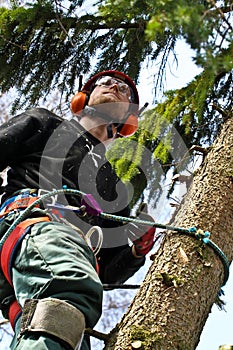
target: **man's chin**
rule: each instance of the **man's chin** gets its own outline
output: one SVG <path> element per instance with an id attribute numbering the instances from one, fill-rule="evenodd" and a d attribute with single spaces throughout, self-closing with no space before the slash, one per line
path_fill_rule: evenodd
<path id="1" fill-rule="evenodd" d="M 93 107 L 97 110 L 96 111 L 104 114 L 108 116 L 114 121 L 119 122 L 123 121 L 128 110 L 129 104 L 124 102 L 114 102 L 104 101 L 100 104 L 95 105 L 91 106 Z"/>

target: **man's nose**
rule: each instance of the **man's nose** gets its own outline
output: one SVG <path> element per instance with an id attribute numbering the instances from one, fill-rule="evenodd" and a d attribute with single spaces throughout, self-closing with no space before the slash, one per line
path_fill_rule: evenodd
<path id="1" fill-rule="evenodd" d="M 119 88 L 118 83 L 113 83 L 110 87 L 112 89 L 116 89 L 114 90 L 119 91 Z"/>

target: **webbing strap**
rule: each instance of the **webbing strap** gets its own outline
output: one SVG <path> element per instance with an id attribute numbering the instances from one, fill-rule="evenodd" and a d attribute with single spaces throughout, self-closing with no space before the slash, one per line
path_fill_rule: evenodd
<path id="1" fill-rule="evenodd" d="M 19 316 L 21 315 L 22 311 L 20 306 L 17 301 L 18 300 L 14 300 L 11 304 L 9 308 L 9 310 L 8 315 L 11 326 L 14 331 L 15 325 L 15 324 Z"/>
<path id="2" fill-rule="evenodd" d="M 50 221 L 49 217 L 45 216 L 46 217 L 39 217 L 28 219 L 25 220 L 16 226 L 15 228 L 7 238 L 3 245 L 1 253 L 1 259 L 0 257 L 1 267 L 3 272 L 8 282 L 11 286 L 13 286 L 11 278 L 11 261 L 14 253 L 17 247 L 22 240 L 25 236 L 30 226 L 36 223 Z"/>
<path id="3" fill-rule="evenodd" d="M 13 287 L 11 275 L 11 265 L 13 256 L 16 249 L 27 233 L 30 227 L 34 224 L 40 222 L 46 222 L 50 221 L 49 217 L 45 216 L 46 217 L 40 217 L 28 219 L 25 220 L 16 226 L 15 228 L 7 238 L 2 247 L 0 260 L 1 266 L 3 273 L 9 284 Z M 11 325 L 13 329 L 18 318 L 21 314 L 22 311 L 20 306 L 17 301 L 18 300 L 13 300 L 9 308 L 8 317 Z"/>
<path id="4" fill-rule="evenodd" d="M 28 197 L 30 196 L 26 197 L 19 198 L 11 202 L 3 208 L 0 214 L 0 218 L 6 215 L 12 211 L 16 209 L 21 209 L 26 208 L 37 200 L 40 197 Z"/>

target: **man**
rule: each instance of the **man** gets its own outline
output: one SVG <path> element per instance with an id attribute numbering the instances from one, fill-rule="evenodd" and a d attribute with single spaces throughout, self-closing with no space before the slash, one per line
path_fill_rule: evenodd
<path id="1" fill-rule="evenodd" d="M 136 87 L 132 80 L 123 73 L 115 71 L 105 71 L 93 76 L 71 100 L 71 111 L 78 116 L 66 121 L 43 108 L 31 109 L 11 119 L 0 127 L 0 172 L 8 167 L 7 182 L 2 189 L 2 205 L 0 213 L 0 237 L 4 237 L 1 243 L 1 258 L 0 295 L 1 308 L 4 316 L 10 319 L 15 335 L 11 345 L 11 350 L 40 350 L 89 349 L 88 341 L 83 336 L 85 327 L 94 327 L 101 314 L 102 290 L 102 283 L 123 283 L 144 264 L 145 256 L 153 246 L 154 229 L 101 219 L 93 206 L 92 197 L 97 201 L 103 212 L 123 216 L 130 216 L 128 195 L 124 185 L 117 176 L 105 157 L 105 147 L 112 139 L 131 135 L 136 131 L 139 99 Z M 62 187 L 81 191 L 86 194 L 91 194 L 91 204 L 87 199 L 74 195 L 58 195 L 55 200 L 33 208 L 26 219 L 14 228 L 7 239 L 4 235 L 26 207 L 45 193 Z M 87 244 L 82 235 L 94 226 L 102 229 L 103 244 L 95 259 L 93 251 Z M 128 243 L 128 234 L 140 234 L 131 247 Z M 92 245 L 96 246 L 98 239 L 94 234 Z M 74 208 L 80 208 L 79 214 Z"/>

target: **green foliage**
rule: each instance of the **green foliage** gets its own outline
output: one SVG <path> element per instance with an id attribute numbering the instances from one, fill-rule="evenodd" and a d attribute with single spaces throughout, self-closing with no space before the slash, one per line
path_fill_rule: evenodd
<path id="1" fill-rule="evenodd" d="M 220 115 L 213 107 L 214 103 L 218 102 L 219 96 L 227 95 L 224 108 L 226 110 L 233 107 L 229 104 L 233 91 L 233 75 L 231 72 L 225 77 L 229 88 L 223 93 L 222 86 L 217 79 L 211 68 L 195 78 L 192 82 L 182 89 L 167 92 L 164 102 L 157 104 L 155 108 L 144 113 L 143 119 L 140 123 L 139 131 L 130 139 L 117 142 L 108 154 L 110 160 L 120 177 L 127 182 L 131 181 L 133 183 L 137 182 L 136 186 L 142 191 L 147 188 L 150 197 L 155 203 L 161 194 L 162 190 L 161 184 L 164 177 L 171 168 L 175 174 L 186 170 L 188 164 L 193 158 L 193 154 L 188 154 L 188 149 L 195 144 L 211 144 L 216 136 L 223 121 L 224 117 Z M 134 204 L 140 196 L 137 191 L 132 202 Z M 160 165 L 156 165 L 158 161 Z"/>
<path id="2" fill-rule="evenodd" d="M 121 20 L 120 21 L 124 20 L 126 22 L 132 20 L 136 20 L 134 19 L 141 18 L 143 13 L 144 17 L 148 18 L 148 16 L 152 10 L 152 8 L 151 3 L 150 5 L 148 1 L 143 0 L 139 1 L 138 0 L 134 1 L 109 0 L 108 0 L 106 1 L 100 1 L 99 12 L 106 20 L 107 21 L 111 23 L 111 22 L 115 20 L 117 21 Z"/>
<path id="3" fill-rule="evenodd" d="M 153 35 L 158 31 L 162 32 L 165 28 L 169 28 L 171 31 L 177 35 L 181 35 L 184 33 L 188 34 L 190 26 L 191 24 L 194 29 L 199 31 L 201 20 L 202 14 L 205 9 L 204 5 L 196 1 L 192 2 L 195 3 L 195 6 L 188 1 L 183 1 L 181 0 L 176 2 L 172 1 L 166 1 L 166 8 L 163 1 L 157 2 L 156 14 L 152 16 L 152 17 L 148 24 L 147 31 L 148 36 L 152 39 Z M 195 43 L 191 40 L 195 39 L 193 34 L 190 39 L 193 44 Z M 159 16 L 159 8 L 162 14 Z M 202 37 L 205 34 L 201 31 Z M 188 39 L 190 37 L 187 34 Z"/>
<path id="4" fill-rule="evenodd" d="M 193 49 L 199 51 L 203 48 L 207 49 L 207 46 L 211 47 L 215 39 L 216 31 L 216 25 L 219 21 L 219 11 L 213 8 L 213 4 L 209 1 L 200 1 L 198 0 L 194 1 L 180 0 L 176 1 L 164 0 L 156 1 L 156 5 L 154 9 L 154 13 L 148 23 L 146 32 L 150 40 L 153 40 L 158 31 L 162 33 L 165 29 L 169 29 L 174 35 L 184 37 Z"/>
<path id="5" fill-rule="evenodd" d="M 195 143 L 204 144 L 212 142 L 218 131 L 225 116 L 231 113 L 233 88 L 233 61 L 232 18 L 233 12 L 230 0 L 217 1 L 205 0 L 157 0 L 117 0 L 95 1 L 85 9 L 86 0 L 65 1 L 40 0 L 30 1 L 24 6 L 20 6 L 18 1 L 11 1 L 11 8 L 0 8 L 0 94 L 15 88 L 19 95 L 13 106 L 14 114 L 18 108 L 36 106 L 40 98 L 49 99 L 51 91 L 58 90 L 66 103 L 77 89 L 78 77 L 84 75 L 89 76 L 102 69 L 118 69 L 128 74 L 137 82 L 143 63 L 150 62 L 152 75 L 156 76 L 154 91 L 158 90 L 164 75 L 169 55 L 174 53 L 177 39 L 184 39 L 194 51 L 194 60 L 202 69 L 202 73 L 187 86 L 181 89 L 167 92 L 162 102 L 156 105 L 154 109 L 146 112 L 140 122 L 140 130 L 129 140 L 118 140 L 115 147 L 109 151 L 109 158 L 119 174 L 126 183 L 132 182 L 137 190 L 133 203 L 137 200 L 145 187 L 156 201 L 161 193 L 163 178 L 171 168 L 174 173 L 184 170 L 187 164 L 183 149 L 187 149 Z"/>
<path id="6" fill-rule="evenodd" d="M 1 92 L 5 92 L 14 87 L 19 91 L 19 98 L 15 103 L 15 108 L 24 106 L 35 105 L 40 97 L 46 98 L 51 90 L 58 89 L 67 102 L 76 87 L 76 81 L 80 74 L 92 74 L 103 69 L 119 69 L 130 75 L 133 79 L 137 80 L 144 60 L 149 60 L 156 65 L 160 60 L 160 67 L 156 85 L 160 85 L 166 66 L 168 55 L 173 52 L 177 38 L 184 38 L 196 52 L 196 62 L 205 69 L 212 68 L 216 75 L 223 70 L 228 73 L 232 66 L 232 55 L 229 51 L 232 40 L 232 28 L 230 24 L 231 9 L 229 0 L 224 1 L 221 7 L 212 7 L 212 1 L 161 0 L 155 2 L 151 0 L 110 0 L 93 2 L 93 7 L 88 3 L 89 11 L 81 12 L 82 5 L 85 9 L 85 0 L 67 1 L 65 5 L 63 1 L 40 0 L 27 2 L 26 7 L 19 6 L 17 1 L 11 1 L 12 9 L 0 8 L 0 34 Z M 93 58 L 96 63 L 92 68 Z"/>
<path id="7" fill-rule="evenodd" d="M 103 2 L 100 2 L 100 8 L 95 14 L 89 13 L 80 16 L 76 15 L 84 1 L 68 1 L 67 9 L 61 5 L 61 1 L 38 1 L 28 3 L 26 7 L 17 7 L 16 3 L 11 9 L 1 9 L 0 18 L 0 61 L 2 69 L 0 77 L 1 81 L 1 91 L 6 92 L 14 86 L 19 91 L 19 98 L 15 103 L 13 109 L 35 105 L 40 97 L 46 97 L 53 89 L 58 89 L 67 101 L 76 88 L 76 81 L 80 74 L 92 74 L 103 69 L 116 69 L 123 70 L 136 80 L 139 74 L 142 62 L 151 55 L 157 56 L 166 45 L 166 38 L 159 37 L 159 50 L 153 53 L 152 45 L 145 37 L 145 27 L 151 8 L 146 2 L 137 2 L 133 12 L 128 5 L 125 11 L 114 6 L 113 10 L 103 6 Z M 94 57 L 97 63 L 91 73 L 91 64 Z"/>

